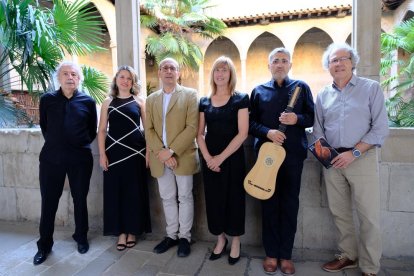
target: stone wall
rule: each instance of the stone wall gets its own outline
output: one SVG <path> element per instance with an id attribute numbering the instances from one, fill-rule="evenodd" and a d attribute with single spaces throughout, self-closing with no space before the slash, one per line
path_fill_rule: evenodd
<path id="1" fill-rule="evenodd" d="M 390 135 L 381 151 L 380 173 L 381 177 L 381 202 L 383 242 L 384 255 L 389 257 L 402 256 L 414 256 L 414 189 L 414 129 L 392 129 Z M 38 177 L 38 156 L 43 144 L 43 139 L 39 129 L 1 129 L 0 134 L 0 220 L 17 221 L 31 221 L 38 222 L 40 214 L 40 195 Z M 298 220 L 298 229 L 295 242 L 295 248 L 326 249 L 335 249 L 336 237 L 336 230 L 327 206 L 327 202 L 325 190 L 321 175 L 321 166 L 313 157 L 309 157 L 305 162 L 302 178 L 301 202 Z M 88 200 L 90 227 L 96 229 L 102 229 L 102 172 L 99 167 L 97 146 L 96 141 L 93 145 L 93 150 L 95 163 Z M 201 175 L 197 174 L 195 178 L 194 190 L 196 214 L 193 230 L 195 240 L 213 240 L 214 236 L 208 232 L 205 213 L 204 193 Z M 261 244 L 261 214 L 259 201 L 247 196 L 246 223 L 246 233 L 242 238 L 242 242 L 246 244 Z M 156 181 L 150 178 L 149 184 L 152 223 L 154 236 L 160 237 L 164 235 L 164 223 L 162 207 L 159 197 Z M 68 186 L 66 182 L 56 218 L 56 225 L 74 225 L 73 206 Z M 251 167 L 253 154 L 250 141 L 245 144 L 248 164 Z"/>

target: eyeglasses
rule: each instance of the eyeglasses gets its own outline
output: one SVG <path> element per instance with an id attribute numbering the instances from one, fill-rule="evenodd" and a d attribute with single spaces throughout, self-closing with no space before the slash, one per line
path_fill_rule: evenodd
<path id="1" fill-rule="evenodd" d="M 282 63 L 283 64 L 288 64 L 289 62 L 289 60 L 285 59 L 281 59 L 275 58 L 277 59 L 274 59 L 271 63 L 275 65 L 278 64 Z"/>
<path id="2" fill-rule="evenodd" d="M 336 64 L 341 63 L 347 60 L 351 60 L 351 57 L 342 57 L 338 58 L 335 58 L 330 60 L 329 63 L 330 64 Z"/>
<path id="3" fill-rule="evenodd" d="M 173 66 L 163 66 L 162 68 L 161 66 L 161 71 L 166 72 L 170 71 L 174 72 L 178 71 L 178 68 L 177 68 Z"/>

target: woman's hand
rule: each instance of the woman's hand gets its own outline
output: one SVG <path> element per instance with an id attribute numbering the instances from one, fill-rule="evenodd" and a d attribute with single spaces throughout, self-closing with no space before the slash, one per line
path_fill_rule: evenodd
<path id="1" fill-rule="evenodd" d="M 216 155 L 218 156 L 214 156 L 210 159 L 208 161 L 206 160 L 208 168 L 215 172 L 220 172 L 220 166 L 224 160 L 220 155 Z"/>
<path id="2" fill-rule="evenodd" d="M 108 160 L 106 154 L 101 154 L 100 157 L 100 165 L 103 170 L 106 171 L 108 170 Z"/>

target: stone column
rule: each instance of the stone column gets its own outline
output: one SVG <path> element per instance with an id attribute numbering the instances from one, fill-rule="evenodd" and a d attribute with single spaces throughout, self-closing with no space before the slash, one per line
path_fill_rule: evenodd
<path id="1" fill-rule="evenodd" d="M 198 82 L 199 80 L 198 87 L 198 92 L 200 97 L 202 96 L 206 96 L 206 92 L 204 88 L 204 60 L 200 63 L 198 73 Z"/>
<path id="2" fill-rule="evenodd" d="M 124 65 L 131 65 L 137 72 L 140 76 L 140 61 L 139 54 L 140 56 L 139 47 L 139 31 L 140 27 L 139 20 L 139 0 L 123 0 L 115 2 L 116 21 L 116 25 L 117 57 L 117 66 Z"/>
<path id="3" fill-rule="evenodd" d="M 147 95 L 146 86 L 147 81 L 146 78 L 146 61 L 145 48 L 145 44 L 143 48 L 141 45 L 140 57 L 139 61 L 139 65 L 140 71 L 139 69 L 140 74 L 139 75 L 139 79 L 141 83 L 141 91 L 142 95 Z"/>
<path id="4" fill-rule="evenodd" d="M 112 39 L 110 42 L 110 46 L 112 61 L 112 67 L 113 75 L 115 75 L 117 71 L 117 48 L 116 41 L 115 43 Z"/>
<path id="5" fill-rule="evenodd" d="M 380 59 L 381 56 L 380 51 L 381 16 L 381 1 L 375 0 L 353 0 L 353 5 L 352 9 L 353 21 L 352 45 L 358 52 L 360 56 L 360 61 L 356 69 L 357 75 L 379 81 Z"/>
<path id="6" fill-rule="evenodd" d="M 241 82 L 242 86 L 241 87 L 241 91 L 245 92 L 246 94 L 247 86 L 247 67 L 246 63 L 247 59 L 248 58 L 244 57 L 242 58 L 241 59 Z"/>

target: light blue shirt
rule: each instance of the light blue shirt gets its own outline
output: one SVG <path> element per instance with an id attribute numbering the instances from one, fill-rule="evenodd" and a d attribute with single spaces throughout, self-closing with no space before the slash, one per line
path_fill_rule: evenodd
<path id="1" fill-rule="evenodd" d="M 361 141 L 368 144 L 379 146 L 383 144 L 385 139 L 389 132 L 387 114 L 384 103 L 384 96 L 382 91 L 378 82 L 353 75 L 348 84 L 340 91 L 335 84 L 327 85 L 317 96 L 315 107 L 315 120 L 313 130 L 314 138 L 324 137 L 332 147 L 337 148 L 341 147 L 352 148 Z"/>
<path id="2" fill-rule="evenodd" d="M 172 94 L 176 91 L 175 90 L 170 93 L 167 93 L 163 92 L 163 111 L 162 124 L 163 132 L 162 137 L 163 143 L 166 148 L 168 148 L 167 140 L 166 127 L 166 115 L 171 98 Z"/>

